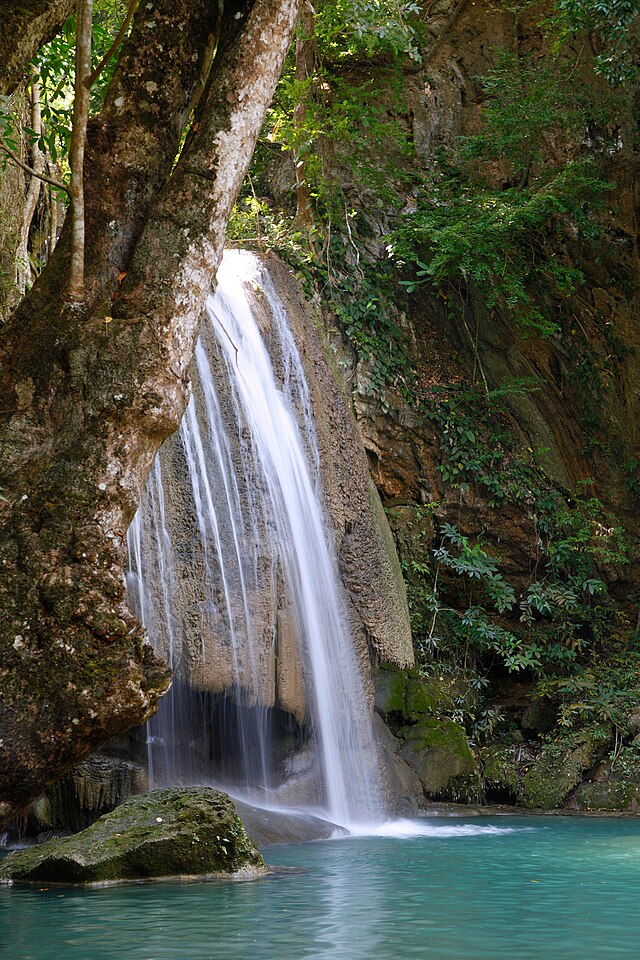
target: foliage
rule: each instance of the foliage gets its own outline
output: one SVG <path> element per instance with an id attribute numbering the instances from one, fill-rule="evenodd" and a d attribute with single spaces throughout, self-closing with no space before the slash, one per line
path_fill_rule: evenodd
<path id="1" fill-rule="evenodd" d="M 553 698 L 559 705 L 558 725 L 569 730 L 591 722 L 605 722 L 613 724 L 622 731 L 626 730 L 628 714 L 635 710 L 640 699 L 640 648 L 636 634 L 629 643 L 629 624 L 619 617 L 611 636 L 607 638 L 607 643 L 594 650 L 588 661 L 578 665 L 570 675 L 549 674 L 538 680 L 536 695 Z"/>
<path id="2" fill-rule="evenodd" d="M 442 460 L 439 469 L 443 482 L 466 489 L 471 482 L 484 489 L 489 507 L 496 507 L 508 502 L 533 505 L 536 490 L 540 490 L 541 478 L 535 463 L 535 451 L 523 447 L 512 431 L 504 415 L 503 400 L 509 396 L 524 396 L 535 388 L 527 379 L 505 383 L 501 388 L 483 393 L 463 383 L 431 388 L 421 400 L 419 417 L 436 425 L 440 439 Z"/>
<path id="3" fill-rule="evenodd" d="M 296 79 L 293 60 L 290 56 L 262 134 L 273 145 L 293 155 L 296 162 L 303 161 L 305 178 L 314 208 L 316 220 L 320 229 L 349 229 L 345 221 L 353 205 L 348 196 L 354 189 L 366 193 L 380 209 L 398 204 L 399 187 L 411 180 L 412 175 L 407 161 L 413 151 L 406 127 L 400 120 L 407 114 L 401 70 L 397 64 L 390 63 L 386 97 L 376 96 L 375 81 L 357 72 L 343 73 L 340 67 L 318 62 L 317 71 L 306 80 Z M 335 168 L 339 165 L 349 172 L 352 184 L 337 182 Z M 294 108 L 304 103 L 304 118 Z"/>
<path id="4" fill-rule="evenodd" d="M 411 0 L 332 0 L 319 7 L 316 20 L 316 33 L 318 45 L 325 59 L 338 63 L 354 57 L 407 54 L 414 60 L 420 59 L 416 33 L 421 5 Z"/>
<path id="5" fill-rule="evenodd" d="M 530 166 L 544 160 L 545 146 L 551 136 L 557 149 L 569 150 L 588 124 L 605 119 L 607 103 L 599 101 L 594 102 L 581 87 L 575 84 L 566 63 L 553 56 L 525 59 L 514 52 L 498 51 L 493 69 L 482 80 L 483 96 L 483 129 L 477 134 L 460 141 L 459 159 L 463 164 L 477 159 L 507 162 L 510 177 L 521 178 L 526 183 Z"/>
<path id="6" fill-rule="evenodd" d="M 411 372 L 402 331 L 393 314 L 397 314 L 397 288 L 392 263 L 372 264 L 365 250 L 378 226 L 371 222 L 391 216 L 416 177 L 400 59 L 418 58 L 418 4 L 386 0 L 378 4 L 363 0 L 330 0 L 317 8 L 312 44 L 314 70 L 305 81 L 296 77 L 295 50 L 291 53 L 263 129 L 262 138 L 230 225 L 230 240 L 274 249 L 301 273 L 308 287 L 327 299 L 352 346 L 356 360 L 368 366 L 369 389 L 384 400 L 385 388 L 393 382 L 404 389 Z M 260 195 L 269 192 L 262 179 L 277 152 L 287 153 L 302 170 L 312 209 L 312 227 L 298 225 L 291 214 L 274 214 L 272 204 Z M 367 66 L 374 58 L 385 75 L 384 93 L 381 97 Z M 371 219 L 366 212 L 369 207 L 375 212 Z"/>
<path id="7" fill-rule="evenodd" d="M 548 23 L 558 46 L 564 43 L 571 34 L 590 34 L 600 48 L 594 57 L 594 69 L 613 85 L 620 85 L 635 79 L 638 71 L 637 26 L 640 4 L 637 0 L 557 0 L 557 6 Z"/>
<path id="8" fill-rule="evenodd" d="M 576 28 L 600 35 L 606 50 L 613 58 L 623 35 L 627 39 L 637 3 L 629 0 L 561 0 L 553 17 L 544 24 L 553 37 L 548 52 L 532 58 L 508 51 L 497 51 L 493 69 L 480 79 L 483 88 L 482 125 L 478 134 L 460 139 L 457 150 L 447 155 L 441 153 L 420 190 L 415 211 L 408 213 L 389 235 L 389 255 L 413 276 L 404 282 L 409 293 L 426 283 L 464 299 L 470 285 L 490 309 L 502 308 L 520 324 L 545 337 L 559 333 L 556 304 L 574 293 L 584 281 L 582 271 L 574 265 L 571 250 L 577 240 L 587 244 L 602 240 L 604 230 L 598 219 L 612 185 L 606 174 L 606 157 L 620 145 L 615 141 L 623 105 L 617 93 L 600 91 L 597 97 L 575 77 L 585 45 L 575 53 L 571 46 Z M 509 7 L 517 16 L 518 4 Z"/>
<path id="9" fill-rule="evenodd" d="M 603 514 L 601 505 L 594 499 L 576 500 L 573 513 L 557 508 L 539 522 L 538 528 L 548 530 L 548 539 L 541 543 L 542 553 L 529 585 L 520 597 L 499 571 L 498 562 L 482 542 L 471 543 L 453 524 L 444 524 L 440 532 L 441 544 L 432 551 L 436 567 L 425 561 L 414 560 L 408 568 L 405 563 L 413 625 L 424 660 L 451 654 L 454 648 L 464 649 L 465 665 L 470 655 L 480 664 L 491 653 L 510 671 L 528 670 L 543 680 L 549 671 L 567 673 L 578 667 L 580 656 L 593 644 L 603 640 L 615 615 L 613 607 L 596 601 L 607 593 L 605 585 L 597 573 L 599 563 L 626 562 L 626 554 L 617 528 L 605 529 L 599 521 Z M 448 606 L 442 597 L 461 591 L 465 599 Z M 517 608 L 520 613 L 519 622 L 508 626 L 499 617 L 515 613 Z M 445 570 L 454 575 L 454 582 L 442 583 Z"/>
<path id="10" fill-rule="evenodd" d="M 75 48 L 76 24 L 74 15 L 64 25 L 59 33 L 39 51 L 34 61 L 36 73 L 32 80 L 39 81 L 41 89 L 43 130 L 41 136 L 28 126 L 22 127 L 21 120 L 13 111 L 11 99 L 5 97 L 0 104 L 0 134 L 13 152 L 20 152 L 19 139 L 24 131 L 30 143 L 36 141 L 40 150 L 48 154 L 54 164 L 65 166 L 71 135 L 75 73 Z M 92 54 L 92 65 L 94 69 L 109 49 L 126 13 L 127 5 L 123 0 L 99 0 L 94 6 Z M 91 87 L 90 114 L 99 112 L 117 60 L 117 51 Z"/>
<path id="11" fill-rule="evenodd" d="M 443 159 L 439 173 L 420 196 L 415 212 L 408 214 L 389 235 L 388 253 L 401 268 L 414 268 L 414 279 L 402 281 L 410 293 L 426 282 L 459 294 L 471 283 L 481 294 L 488 309 L 505 306 L 519 324 L 544 336 L 551 336 L 560 330 L 552 313 L 542 305 L 541 288 L 562 299 L 571 295 L 584 281 L 583 273 L 568 257 L 558 258 L 558 247 L 577 238 L 590 241 L 601 236 L 596 217 L 612 184 L 600 175 L 592 158 L 569 160 L 558 170 L 523 185 L 540 148 L 541 135 L 522 133 L 522 120 L 514 101 L 510 115 L 501 125 L 493 118 L 496 137 L 480 136 L 466 142 L 465 159 L 496 154 L 509 160 L 512 172 L 520 176 L 519 183 L 502 190 L 481 186 L 468 177 L 462 166 L 453 167 Z M 503 119 L 509 105 L 501 101 L 500 114 Z"/>

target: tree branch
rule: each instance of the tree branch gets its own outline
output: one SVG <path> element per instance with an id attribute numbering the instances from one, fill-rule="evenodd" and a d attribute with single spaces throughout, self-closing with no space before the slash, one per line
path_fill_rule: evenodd
<path id="1" fill-rule="evenodd" d="M 39 141 L 42 136 L 42 121 L 40 95 L 40 87 L 37 70 L 32 64 L 30 68 L 31 74 L 30 92 L 31 110 L 31 127 L 34 134 L 31 145 L 31 158 L 34 174 L 30 180 L 26 194 L 20 240 L 16 254 L 16 285 L 21 295 L 25 293 L 31 278 L 31 267 L 28 251 L 30 229 L 40 195 L 42 184 L 39 174 L 44 171 L 46 163 L 45 154 L 40 150 Z"/>
<path id="2" fill-rule="evenodd" d="M 89 77 L 87 82 L 89 87 L 93 86 L 104 68 L 114 55 L 119 45 L 122 41 L 125 35 L 139 1 L 140 0 L 130 0 L 129 6 L 125 17 L 119 31 L 111 45 L 95 69 Z"/>
<path id="3" fill-rule="evenodd" d="M 71 303 L 83 303 L 85 298 L 84 279 L 85 225 L 84 184 L 84 158 L 89 106 L 89 79 L 91 72 L 91 49 L 93 0 L 77 0 L 76 61 L 75 91 L 71 145 L 70 149 L 72 234 L 70 270 L 66 298 Z"/>
<path id="4" fill-rule="evenodd" d="M 67 193 L 67 195 L 71 195 L 69 185 L 54 179 L 40 172 L 35 171 L 34 169 L 22 161 L 8 146 L 2 138 L 0 138 L 0 149 L 7 154 L 14 163 L 30 175 L 39 179 Z"/>
<path id="5" fill-rule="evenodd" d="M 423 59 L 426 64 L 433 59 L 456 22 L 468 3 L 468 0 L 460 0 L 445 23 L 443 28 L 435 40 L 433 44 L 426 52 Z"/>

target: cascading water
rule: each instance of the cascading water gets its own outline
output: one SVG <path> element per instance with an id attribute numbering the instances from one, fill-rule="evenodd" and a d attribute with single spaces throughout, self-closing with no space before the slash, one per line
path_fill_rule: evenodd
<path id="1" fill-rule="evenodd" d="M 288 722 L 301 740 L 310 733 L 320 765 L 320 795 L 307 800 L 343 826 L 378 821 L 381 815 L 377 760 L 363 684 L 350 633 L 333 544 L 323 505 L 312 405 L 303 367 L 282 305 L 264 268 L 251 253 L 228 251 L 219 270 L 217 293 L 207 301 L 205 327 L 195 353 L 194 392 L 179 431 L 179 456 L 173 458 L 169 472 L 182 474 L 188 500 L 167 490 L 164 464 L 156 460 L 141 506 L 129 532 L 129 595 L 153 641 L 170 659 L 177 679 L 149 728 L 151 775 L 156 783 L 205 779 L 278 802 L 278 777 L 274 776 L 274 754 Z M 167 519 L 178 500 L 190 537 L 176 535 Z M 203 638 L 199 652 L 184 642 L 187 630 Z M 235 759 L 226 765 L 218 755 L 223 750 Z M 178 560 L 188 550 L 187 575 Z M 207 637 L 216 637 L 216 652 L 211 654 Z"/>

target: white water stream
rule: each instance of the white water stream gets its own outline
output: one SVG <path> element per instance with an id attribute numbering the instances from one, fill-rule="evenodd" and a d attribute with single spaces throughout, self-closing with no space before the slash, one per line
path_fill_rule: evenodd
<path id="1" fill-rule="evenodd" d="M 251 711 L 234 711 L 235 730 L 225 734 L 241 756 L 241 788 L 255 800 L 255 788 L 277 802 L 278 792 L 271 773 L 272 730 L 269 710 L 260 706 L 265 637 L 263 628 L 256 626 L 255 605 L 263 597 L 267 556 L 267 577 L 293 625 L 302 661 L 307 705 L 305 729 L 310 730 L 320 766 L 322 789 L 310 802 L 334 822 L 351 827 L 379 822 L 382 816 L 377 760 L 369 715 L 338 574 L 332 531 L 324 509 L 312 407 L 304 370 L 281 303 L 263 265 L 250 253 L 228 250 L 219 271 L 217 292 L 206 301 L 206 329 L 197 345 L 194 393 L 180 428 L 202 570 L 201 616 L 224 625 L 223 645 L 233 676 L 228 689 Z M 166 517 L 171 508 L 164 488 L 161 463 L 156 461 L 140 508 L 129 531 L 129 596 L 153 638 L 161 634 L 179 678 L 182 623 L 178 613 L 175 557 L 183 547 L 172 539 Z M 194 779 L 172 742 L 202 741 L 208 734 L 195 730 L 175 734 L 175 728 L 194 722 L 177 697 L 167 697 L 150 732 L 155 767 L 161 758 L 164 782 Z M 247 294 L 250 288 L 265 300 L 271 325 L 263 337 Z M 211 364 L 210 350 L 218 355 Z"/>

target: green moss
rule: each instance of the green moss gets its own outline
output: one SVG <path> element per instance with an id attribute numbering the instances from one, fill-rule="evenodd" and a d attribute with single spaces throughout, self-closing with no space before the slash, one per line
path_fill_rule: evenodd
<path id="1" fill-rule="evenodd" d="M 375 692 L 375 701 L 376 709 L 385 716 L 394 713 L 405 715 L 405 700 L 407 681 L 407 672 L 383 668 L 372 671 L 372 676 Z"/>
<path id="2" fill-rule="evenodd" d="M 417 680 L 411 679 L 407 682 L 406 693 L 406 698 L 404 715 L 407 719 L 418 720 L 426 714 L 436 713 L 439 703 L 436 690 L 429 691 L 423 683 Z"/>
<path id="3" fill-rule="evenodd" d="M 442 720 L 425 718 L 419 722 L 401 730 L 400 735 L 406 740 L 419 745 L 425 749 L 433 747 L 449 750 L 474 767 L 475 762 L 469 746 L 466 734 L 462 726 L 451 720 Z"/>
<path id="4" fill-rule="evenodd" d="M 400 756 L 407 761 L 419 776 L 426 796 L 453 799 L 458 799 L 455 783 L 460 779 L 476 772 L 475 759 L 470 749 L 464 729 L 452 720 L 438 720 L 434 718 L 425 718 L 417 724 L 401 728 L 399 735 L 404 742 L 400 750 Z"/>
<path id="5" fill-rule="evenodd" d="M 521 786 L 515 747 L 494 745 L 483 750 L 481 755 L 482 765 L 482 774 L 485 784 L 492 787 L 497 787 L 511 791 L 516 797 L 520 791 Z"/>
<path id="6" fill-rule="evenodd" d="M 416 670 L 400 670 L 383 666 L 372 673 L 376 697 L 376 709 L 385 716 L 396 714 L 401 716 L 405 721 L 419 722 L 426 716 L 437 716 L 452 710 L 457 691 L 454 678 L 442 678 L 436 677 L 420 678 Z"/>
<path id="7" fill-rule="evenodd" d="M 640 783 L 632 781 L 622 780 L 618 781 L 606 781 L 581 784 L 577 789 L 572 799 L 572 806 L 580 810 L 597 811 L 636 810 L 640 801 Z"/>
<path id="8" fill-rule="evenodd" d="M 570 745 L 552 743 L 544 746 L 539 757 L 530 769 L 524 774 L 520 801 L 526 808 L 560 808 L 571 792 L 580 782 L 584 773 L 599 759 L 603 757 L 608 748 L 609 739 L 605 731 L 600 727 L 589 731 L 584 731 L 577 735 Z"/>
<path id="9" fill-rule="evenodd" d="M 266 872 L 265 864 L 237 817 L 233 802 L 224 794 L 210 788 L 189 788 L 157 791 L 131 798 L 87 829 L 72 837 L 52 840 L 41 845 L 11 854 L 0 864 L 0 880 L 40 881 L 70 883 L 89 883 L 186 875 L 256 875 Z"/>

